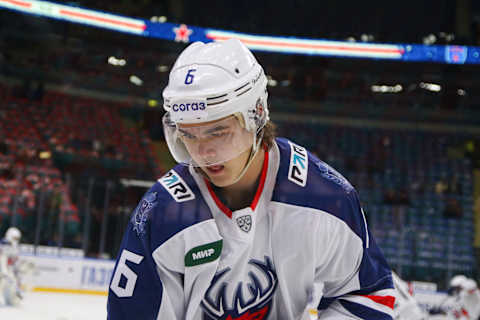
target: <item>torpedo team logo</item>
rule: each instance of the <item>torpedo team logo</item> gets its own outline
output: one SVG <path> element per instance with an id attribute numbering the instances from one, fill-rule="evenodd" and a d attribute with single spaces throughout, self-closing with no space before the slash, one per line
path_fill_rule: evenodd
<path id="1" fill-rule="evenodd" d="M 272 305 L 272 299 L 276 289 L 278 281 L 276 272 L 270 258 L 265 256 L 264 261 L 252 259 L 248 262 L 249 270 L 248 275 L 251 281 L 245 284 L 241 281 L 234 287 L 231 287 L 236 284 L 224 280 L 231 271 L 230 267 L 217 273 L 212 280 L 211 284 L 204 297 L 201 303 L 204 313 L 203 320 L 266 320 L 271 311 Z M 227 297 L 227 291 L 233 294 L 233 299 Z"/>
<path id="2" fill-rule="evenodd" d="M 256 126 L 259 127 L 263 124 L 264 124 L 266 120 L 265 119 L 267 115 L 267 113 L 265 110 L 264 105 L 262 99 L 258 98 L 255 105 L 255 109 L 250 109 L 249 112 L 250 118 L 252 118 L 255 122 Z"/>

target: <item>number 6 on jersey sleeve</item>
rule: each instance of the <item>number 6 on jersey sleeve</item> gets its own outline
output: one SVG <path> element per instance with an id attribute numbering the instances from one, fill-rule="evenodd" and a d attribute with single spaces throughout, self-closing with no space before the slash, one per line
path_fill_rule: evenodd
<path id="1" fill-rule="evenodd" d="M 133 293 L 138 276 L 126 265 L 126 261 L 129 261 L 138 264 L 142 261 L 144 257 L 136 254 L 124 248 L 118 262 L 117 268 L 111 282 L 110 289 L 119 297 L 132 297 Z M 124 288 L 119 286 L 122 274 L 126 279 L 126 284 Z"/>

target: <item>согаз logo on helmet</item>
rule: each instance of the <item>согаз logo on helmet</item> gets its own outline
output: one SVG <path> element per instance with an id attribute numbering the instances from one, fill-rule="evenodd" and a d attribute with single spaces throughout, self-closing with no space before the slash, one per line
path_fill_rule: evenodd
<path id="1" fill-rule="evenodd" d="M 190 110 L 194 111 L 201 110 L 205 110 L 205 104 L 204 102 L 201 102 L 197 103 L 173 104 L 172 109 L 175 112 L 179 112 L 190 111 Z"/>

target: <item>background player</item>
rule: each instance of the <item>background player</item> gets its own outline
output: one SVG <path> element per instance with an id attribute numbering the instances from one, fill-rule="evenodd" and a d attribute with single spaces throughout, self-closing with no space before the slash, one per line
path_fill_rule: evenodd
<path id="1" fill-rule="evenodd" d="M 450 281 L 450 286 L 448 291 L 450 296 L 455 300 L 455 305 L 457 307 L 453 311 L 455 318 L 473 319 L 477 320 L 480 316 L 480 293 L 477 287 L 476 281 L 467 277 L 463 275 L 455 275 Z"/>
<path id="2" fill-rule="evenodd" d="M 0 302 L 2 299 L 4 303 L 8 305 L 17 305 L 23 297 L 20 290 L 20 280 L 18 255 L 19 251 L 18 246 L 21 239 L 21 231 L 15 227 L 10 227 L 6 232 L 4 237 L 0 243 Z"/>

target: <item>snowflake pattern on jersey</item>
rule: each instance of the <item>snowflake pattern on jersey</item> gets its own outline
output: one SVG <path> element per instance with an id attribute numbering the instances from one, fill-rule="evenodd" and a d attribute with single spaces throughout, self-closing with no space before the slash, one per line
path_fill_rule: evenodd
<path id="1" fill-rule="evenodd" d="M 157 202 L 157 192 L 148 192 L 142 199 L 137 207 L 136 207 L 134 215 L 132 216 L 131 223 L 133 224 L 133 228 L 139 236 L 145 234 L 145 226 L 149 216 L 148 213 L 156 206 Z"/>
<path id="2" fill-rule="evenodd" d="M 320 170 L 322 176 L 327 179 L 330 180 L 335 183 L 342 187 L 347 193 L 351 192 L 354 188 L 353 187 L 345 177 L 344 177 L 337 171 L 327 164 L 319 160 L 317 160 L 316 164 Z"/>

